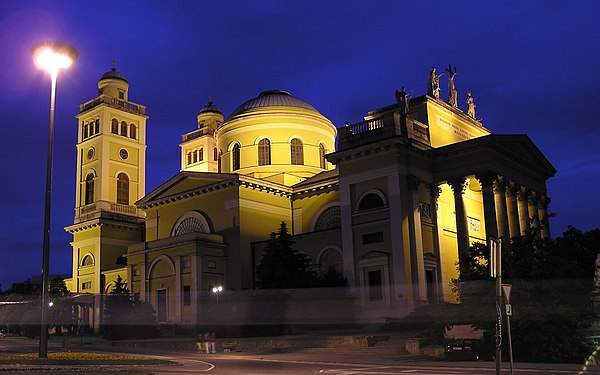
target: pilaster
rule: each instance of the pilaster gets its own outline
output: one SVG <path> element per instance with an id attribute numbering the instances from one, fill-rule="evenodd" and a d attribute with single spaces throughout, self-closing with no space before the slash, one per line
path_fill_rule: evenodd
<path id="1" fill-rule="evenodd" d="M 411 244 L 410 244 L 413 287 L 414 298 L 419 303 L 427 303 L 427 289 L 424 264 L 423 251 L 423 244 L 421 222 L 421 218 L 419 208 L 419 186 L 421 182 L 417 176 L 408 175 L 407 179 L 410 195 L 409 233 Z"/>

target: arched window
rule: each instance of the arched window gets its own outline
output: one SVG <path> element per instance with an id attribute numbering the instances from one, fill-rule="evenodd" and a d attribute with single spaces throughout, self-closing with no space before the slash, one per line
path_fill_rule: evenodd
<path id="1" fill-rule="evenodd" d="M 258 144 L 258 165 L 270 165 L 271 163 L 270 145 L 270 141 L 269 140 L 265 138 L 266 139 L 261 139 Z"/>
<path id="2" fill-rule="evenodd" d="M 191 233 L 210 233 L 210 227 L 209 223 L 207 219 L 202 213 L 195 211 L 190 211 L 185 214 L 177 220 L 172 231 L 172 236 L 176 236 Z"/>
<path id="3" fill-rule="evenodd" d="M 302 165 L 304 164 L 303 155 L 303 145 L 302 141 L 296 138 L 295 138 L 291 140 L 291 164 L 296 165 Z"/>
<path id="4" fill-rule="evenodd" d="M 198 151 L 199 156 L 198 154 L 198 159 L 199 161 L 203 161 L 203 148 L 199 148 L 201 149 Z"/>
<path id="5" fill-rule="evenodd" d="M 383 197 L 378 194 L 374 193 L 366 193 L 360 200 L 358 207 L 359 211 L 363 210 L 367 210 L 377 208 L 384 207 L 385 203 Z"/>
<path id="6" fill-rule="evenodd" d="M 325 158 L 326 150 L 325 145 L 322 143 L 320 143 L 319 146 L 319 152 L 320 168 L 325 169 L 326 169 L 327 166 L 327 162 Z"/>
<path id="7" fill-rule="evenodd" d="M 194 150 L 192 153 L 192 163 L 196 163 L 198 160 L 198 155 L 197 150 Z"/>
<path id="8" fill-rule="evenodd" d="M 100 121 L 101 120 L 97 119 L 95 120 L 94 133 L 94 134 L 98 134 L 99 133 L 100 125 Z"/>
<path id="9" fill-rule="evenodd" d="M 94 175 L 93 173 L 89 173 L 86 177 L 85 182 L 85 196 L 84 201 L 85 205 L 93 203 L 94 199 Z"/>
<path id="10" fill-rule="evenodd" d="M 118 134 L 119 126 L 118 120 L 113 118 L 111 122 L 111 133 L 116 134 Z"/>
<path id="11" fill-rule="evenodd" d="M 81 266 L 90 266 L 94 265 L 94 260 L 92 256 L 88 254 L 84 256 L 81 262 Z"/>
<path id="12" fill-rule="evenodd" d="M 193 153 L 189 152 L 187 154 L 187 162 L 188 166 L 190 164 L 192 164 L 192 154 Z"/>
<path id="13" fill-rule="evenodd" d="M 237 143 L 233 146 L 232 151 L 232 170 L 236 170 L 240 169 L 240 147 Z"/>
<path id="14" fill-rule="evenodd" d="M 216 160 L 214 161 L 218 160 L 218 149 L 215 147 L 213 150 L 213 160 Z"/>
<path id="15" fill-rule="evenodd" d="M 339 206 L 334 206 L 326 209 L 320 214 L 315 223 L 315 231 L 337 228 L 341 227 L 341 212 Z"/>
<path id="16" fill-rule="evenodd" d="M 120 173 L 117 177 L 117 203 L 127 205 L 129 204 L 129 180 L 128 176 L 124 173 Z"/>
<path id="17" fill-rule="evenodd" d="M 88 138 L 89 134 L 89 124 L 86 123 L 84 126 L 83 133 L 83 139 L 84 139 Z"/>
<path id="18" fill-rule="evenodd" d="M 130 138 L 135 139 L 137 138 L 137 129 L 135 125 L 136 124 L 130 124 Z"/>
<path id="19" fill-rule="evenodd" d="M 222 150 L 219 150 L 218 155 L 217 161 L 218 167 L 218 173 L 221 173 L 221 164 Z"/>
<path id="20" fill-rule="evenodd" d="M 120 130 L 121 136 L 127 136 L 127 130 L 128 126 L 126 122 L 124 121 L 122 121 L 121 124 L 121 132 Z"/>

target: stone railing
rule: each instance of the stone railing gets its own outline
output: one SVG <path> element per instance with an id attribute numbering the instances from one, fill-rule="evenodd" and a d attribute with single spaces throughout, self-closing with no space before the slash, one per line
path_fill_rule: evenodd
<path id="1" fill-rule="evenodd" d="M 120 109 L 128 112 L 137 114 L 141 115 L 145 115 L 146 107 L 142 105 L 140 105 L 113 97 L 108 95 L 100 95 L 100 96 L 92 100 L 80 105 L 80 113 L 84 112 L 101 104 L 106 104 L 112 107 Z"/>
<path id="2" fill-rule="evenodd" d="M 99 215 L 101 212 L 105 212 L 123 215 L 139 217 L 144 217 L 144 211 L 136 206 L 125 205 L 111 202 L 103 201 L 99 201 L 97 202 L 76 208 L 75 211 L 76 218 L 85 218 L 91 216 Z"/>
<path id="3" fill-rule="evenodd" d="M 182 142 L 185 142 L 194 139 L 198 138 L 205 135 L 214 135 L 214 129 L 206 127 L 204 128 L 198 129 L 189 133 L 182 135 Z"/>
<path id="4" fill-rule="evenodd" d="M 342 149 L 368 143 L 395 136 L 401 135 L 408 138 L 417 140 L 426 144 L 430 144 L 428 125 L 422 123 L 407 117 L 406 130 L 409 134 L 403 134 L 400 115 L 397 113 L 388 113 L 374 119 L 363 121 L 353 124 L 348 124 L 338 132 L 339 136 L 339 149 Z"/>

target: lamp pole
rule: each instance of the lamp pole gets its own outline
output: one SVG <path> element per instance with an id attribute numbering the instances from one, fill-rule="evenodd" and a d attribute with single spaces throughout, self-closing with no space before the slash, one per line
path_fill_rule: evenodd
<path id="1" fill-rule="evenodd" d="M 35 62 L 38 67 L 49 72 L 51 76 L 50 116 L 49 125 L 47 159 L 45 200 L 44 223 L 43 251 L 42 258 L 42 287 L 41 310 L 40 331 L 39 358 L 47 358 L 48 336 L 48 321 L 47 317 L 48 313 L 49 261 L 50 235 L 51 203 L 52 167 L 55 103 L 57 78 L 59 70 L 69 67 L 78 56 L 77 50 L 71 46 L 67 44 L 59 42 L 42 42 L 33 46 L 32 50 Z"/>

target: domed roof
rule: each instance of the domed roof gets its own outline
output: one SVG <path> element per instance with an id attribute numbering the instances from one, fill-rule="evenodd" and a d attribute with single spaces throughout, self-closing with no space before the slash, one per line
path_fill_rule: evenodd
<path id="1" fill-rule="evenodd" d="M 293 96 L 288 92 L 280 90 L 268 90 L 263 92 L 262 92 L 256 97 L 247 101 L 241 105 L 235 110 L 232 113 L 228 118 L 229 119 L 258 108 L 273 107 L 289 107 L 305 109 L 315 112 L 320 115 L 320 113 L 312 106 L 304 101 Z"/>
<path id="2" fill-rule="evenodd" d="M 219 108 L 215 105 L 214 105 L 212 101 L 209 101 L 207 105 L 206 105 L 200 109 L 198 114 L 207 113 L 217 113 L 222 115 L 222 113 Z"/>
<path id="3" fill-rule="evenodd" d="M 128 83 L 128 82 L 124 76 L 119 72 L 118 72 L 114 66 L 113 66 L 109 72 L 104 73 L 100 79 L 100 81 L 106 79 L 118 79 L 124 81 Z"/>

